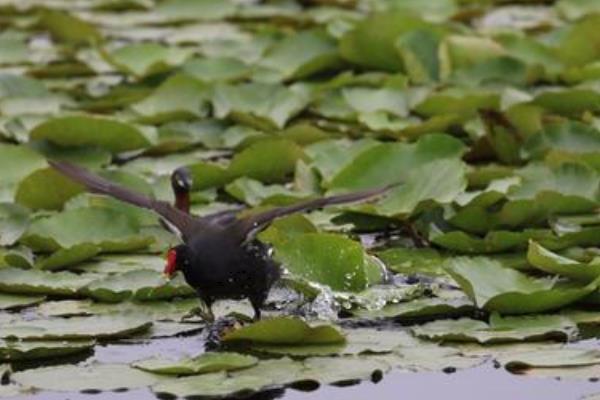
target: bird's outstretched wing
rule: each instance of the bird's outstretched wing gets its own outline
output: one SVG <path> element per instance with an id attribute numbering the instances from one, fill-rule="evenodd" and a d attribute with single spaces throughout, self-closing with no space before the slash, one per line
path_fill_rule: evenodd
<path id="1" fill-rule="evenodd" d="M 385 193 L 390 189 L 397 186 L 397 183 L 383 187 L 345 194 L 318 198 L 301 202 L 287 206 L 274 208 L 269 210 L 240 219 L 230 226 L 232 233 L 242 241 L 250 240 L 259 232 L 264 229 L 275 219 L 298 212 L 310 211 L 332 205 L 362 201 Z"/>
<path id="2" fill-rule="evenodd" d="M 55 161 L 49 160 L 48 163 L 55 169 L 64 175 L 81 184 L 90 192 L 102 194 L 110 196 L 122 201 L 144 208 L 152 210 L 158 214 L 169 224 L 175 227 L 184 239 L 190 236 L 195 230 L 204 228 L 204 222 L 178 209 L 163 201 L 156 200 L 130 190 L 122 186 L 118 185 L 92 173 L 86 169 L 70 163 L 62 161 Z"/>

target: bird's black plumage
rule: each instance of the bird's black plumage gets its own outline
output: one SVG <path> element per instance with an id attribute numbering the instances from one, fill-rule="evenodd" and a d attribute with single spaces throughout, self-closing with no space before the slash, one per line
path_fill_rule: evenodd
<path id="1" fill-rule="evenodd" d="M 49 161 L 50 165 L 68 177 L 84 186 L 92 192 L 111 196 L 122 201 L 155 211 L 165 221 L 167 226 L 172 227 L 180 234 L 183 243 L 170 250 L 175 263 L 173 269 L 181 270 L 188 284 L 196 289 L 199 296 L 209 308 L 215 300 L 226 298 L 248 298 L 254 307 L 256 319 L 260 317 L 260 310 L 273 284 L 280 276 L 279 265 L 271 258 L 269 247 L 256 239 L 255 235 L 275 219 L 289 214 L 321 208 L 329 205 L 360 201 L 385 193 L 389 187 L 314 199 L 297 203 L 289 206 L 275 208 L 241 218 L 236 217 L 236 212 L 224 212 L 202 217 L 192 216 L 189 212 L 189 198 L 187 198 L 190 186 L 189 175 L 180 169 L 173 173 L 172 184 L 176 197 L 175 207 L 162 201 L 152 199 L 111 182 L 76 165 L 61 161 Z"/>

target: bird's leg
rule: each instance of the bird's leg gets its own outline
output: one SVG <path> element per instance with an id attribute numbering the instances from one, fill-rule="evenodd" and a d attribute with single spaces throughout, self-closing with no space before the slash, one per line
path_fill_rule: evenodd
<path id="1" fill-rule="evenodd" d="M 215 321 L 215 317 L 211 307 L 213 301 L 207 300 L 201 300 L 201 305 L 192 309 L 181 318 L 182 321 L 199 316 L 204 321 L 209 323 L 213 323 Z"/>
<path id="2" fill-rule="evenodd" d="M 266 297 L 265 295 L 261 294 L 262 295 L 254 296 L 249 299 L 253 308 L 254 312 L 254 316 L 252 320 L 257 321 L 261 319 L 261 309 L 264 304 Z"/>

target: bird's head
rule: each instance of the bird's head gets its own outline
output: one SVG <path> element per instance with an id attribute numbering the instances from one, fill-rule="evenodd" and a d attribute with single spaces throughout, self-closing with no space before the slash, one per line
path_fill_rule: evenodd
<path id="1" fill-rule="evenodd" d="M 167 262 L 164 270 L 164 274 L 167 279 L 171 279 L 175 274 L 176 272 L 180 270 L 184 272 L 188 269 L 191 264 L 190 256 L 190 252 L 188 246 L 182 244 L 174 247 L 170 249 L 167 253 Z"/>
<path id="2" fill-rule="evenodd" d="M 190 193 L 192 186 L 193 181 L 192 176 L 188 168 L 183 167 L 177 169 L 172 173 L 171 178 L 171 184 L 172 188 L 175 198 L 175 207 L 189 214 L 190 202 Z"/>

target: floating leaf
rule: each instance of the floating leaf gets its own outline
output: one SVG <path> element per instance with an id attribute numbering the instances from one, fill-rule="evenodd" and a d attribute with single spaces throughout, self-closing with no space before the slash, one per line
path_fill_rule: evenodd
<path id="1" fill-rule="evenodd" d="M 323 325 L 312 327 L 302 320 L 298 318 L 286 317 L 280 317 L 263 320 L 227 333 L 223 338 L 224 341 L 248 341 L 258 343 L 264 343 L 294 345 L 313 344 L 322 344 L 343 343 L 345 340 L 344 336 L 334 327 L 327 325 Z"/>
<path id="2" fill-rule="evenodd" d="M 128 315 L 107 315 L 105 316 L 75 317 L 69 318 L 58 318 L 39 320 L 15 321 L 8 326 L 1 326 L 0 331 L 0 337 L 5 339 L 36 340 L 72 340 L 93 339 L 126 338 L 148 330 L 152 324 L 144 316 Z"/>
<path id="3" fill-rule="evenodd" d="M 203 83 L 189 76 L 182 74 L 178 74 L 171 77 L 158 87 L 152 94 L 141 101 L 132 105 L 132 109 L 141 116 L 139 118 L 145 122 L 157 123 L 172 120 L 189 119 L 197 117 L 204 117 L 207 113 L 207 102 L 209 98 L 209 91 Z"/>
<path id="4" fill-rule="evenodd" d="M 581 349 L 564 347 L 559 349 L 524 352 L 519 352 L 501 357 L 498 361 L 504 365 L 507 370 L 514 371 L 521 371 L 533 368 L 554 368 L 584 366 L 600 364 L 600 352 L 596 350 Z"/>
<path id="5" fill-rule="evenodd" d="M 12 379 L 19 384 L 40 389 L 65 392 L 88 391 L 111 391 L 140 388 L 154 384 L 160 380 L 158 376 L 119 364 L 94 364 L 86 366 L 79 366 L 71 365 L 36 368 L 13 374 Z"/>
<path id="6" fill-rule="evenodd" d="M 181 376 L 211 373 L 221 371 L 229 371 L 251 367 L 257 363 L 259 360 L 251 356 L 227 352 L 216 352 L 212 353 L 205 353 L 199 356 L 192 358 L 187 358 L 175 361 L 162 359 L 149 359 L 133 363 L 133 367 L 149 372 L 165 375 L 177 375 Z"/>
<path id="7" fill-rule="evenodd" d="M 400 56 L 396 51 L 395 46 L 396 40 L 401 34 L 418 29 L 436 30 L 433 26 L 402 11 L 391 12 L 373 15 L 358 23 L 355 28 L 346 33 L 340 41 L 340 53 L 345 59 L 362 66 L 392 71 L 401 71 L 403 66 Z"/>
<path id="8" fill-rule="evenodd" d="M 45 300 L 45 296 L 34 296 L 16 295 L 0 293 L 0 310 L 4 310 L 17 309 L 32 306 L 40 303 Z"/>
<path id="9" fill-rule="evenodd" d="M 336 45 L 335 41 L 326 34 L 317 30 L 311 31 L 303 31 L 299 33 L 293 34 L 280 41 L 273 47 L 269 49 L 260 63 L 261 65 L 281 72 L 284 78 L 296 79 L 307 77 L 311 75 L 338 66 L 339 62 Z"/>
<path id="10" fill-rule="evenodd" d="M 548 273 L 561 275 L 585 283 L 589 283 L 600 277 L 600 264 L 589 264 L 583 263 L 561 256 L 550 251 L 535 242 L 531 241 L 528 248 L 527 258 L 530 264 L 543 271 Z"/>
<path id="11" fill-rule="evenodd" d="M 360 244 L 343 236 L 329 233 L 307 233 L 288 237 L 281 237 L 273 242 L 275 249 L 275 258 L 281 262 L 290 273 L 294 276 L 330 286 L 333 290 L 357 292 L 366 288 L 368 283 L 366 272 L 366 265 L 367 259 L 364 250 Z"/>
<path id="12" fill-rule="evenodd" d="M 7 293 L 30 295 L 51 295 L 74 296 L 84 286 L 96 278 L 96 276 L 83 275 L 79 275 L 67 272 L 62 272 L 54 273 L 37 270 L 26 270 L 10 267 L 8 268 L 0 268 L 0 291 Z"/>
<path id="13" fill-rule="evenodd" d="M 583 286 L 556 283 L 555 281 L 546 279 L 533 279 L 518 271 L 506 268 L 499 262 L 489 258 L 479 257 L 471 258 L 460 257 L 447 260 L 446 269 L 478 307 L 507 314 L 521 314 L 547 311 L 559 308 L 574 302 L 586 296 L 597 288 L 596 282 Z"/>
<path id="14" fill-rule="evenodd" d="M 30 228 L 21 240 L 34 249 L 44 251 L 53 251 L 82 244 L 95 244 L 104 251 L 123 251 L 144 248 L 150 243 L 151 239 L 138 233 L 139 228 L 136 223 L 121 213 L 109 209 L 93 208 L 81 208 L 67 211 L 44 219 L 40 219 L 31 224 Z"/>
<path id="15" fill-rule="evenodd" d="M 12 362 L 27 360 L 50 359 L 67 356 L 83 352 L 90 351 L 93 347 L 95 343 L 92 341 L 79 340 L 70 342 L 66 341 L 40 341 L 0 340 L 0 360 Z"/>
<path id="16" fill-rule="evenodd" d="M 92 282 L 81 290 L 83 293 L 97 301 L 113 303 L 129 299 L 141 301 L 162 300 L 166 300 L 178 297 L 190 296 L 195 294 L 195 290 L 189 286 L 180 278 L 169 281 L 165 280 L 161 273 L 150 270 L 142 269 L 113 275 Z"/>
<path id="17" fill-rule="evenodd" d="M 29 224 L 29 212 L 24 208 L 12 203 L 0 203 L 0 245 L 5 246 L 14 244 L 22 235 L 26 230 Z"/>
<path id="18" fill-rule="evenodd" d="M 484 344 L 509 343 L 523 341 L 542 341 L 550 339 L 566 341 L 573 336 L 576 331 L 575 325 L 568 319 L 558 316 L 534 316 L 502 318 L 496 314 L 492 314 L 489 324 L 481 321 L 463 318 L 456 320 L 441 320 L 432 322 L 412 328 L 413 333 L 418 337 L 436 341 L 451 342 L 476 342 Z"/>
<path id="19" fill-rule="evenodd" d="M 15 202 L 34 210 L 42 209 L 59 210 L 67 200 L 82 191 L 81 186 L 52 168 L 46 168 L 37 170 L 23 179 L 18 185 L 15 196 Z"/>
<path id="20" fill-rule="evenodd" d="M 298 91 L 294 91 L 282 85 L 258 83 L 247 83 L 238 85 L 216 84 L 212 101 L 215 114 L 218 118 L 230 117 L 254 125 L 268 129 L 283 128 L 289 119 L 301 111 L 308 102 L 307 95 Z"/>
<path id="21" fill-rule="evenodd" d="M 30 137 L 35 140 L 45 139 L 60 146 L 69 147 L 94 146 L 106 149 L 114 153 L 140 149 L 147 147 L 151 144 L 138 128 L 130 124 L 107 118 L 102 118 L 83 115 L 79 116 L 69 116 L 53 118 L 35 127 L 31 132 Z"/>
<path id="22" fill-rule="evenodd" d="M 139 78 L 140 77 L 161 73 L 169 70 L 174 66 L 182 64 L 192 53 L 189 49 L 174 47 L 167 47 L 157 43 L 139 43 L 125 46 L 108 53 L 103 54 L 106 60 L 119 69 L 124 72 Z"/>

